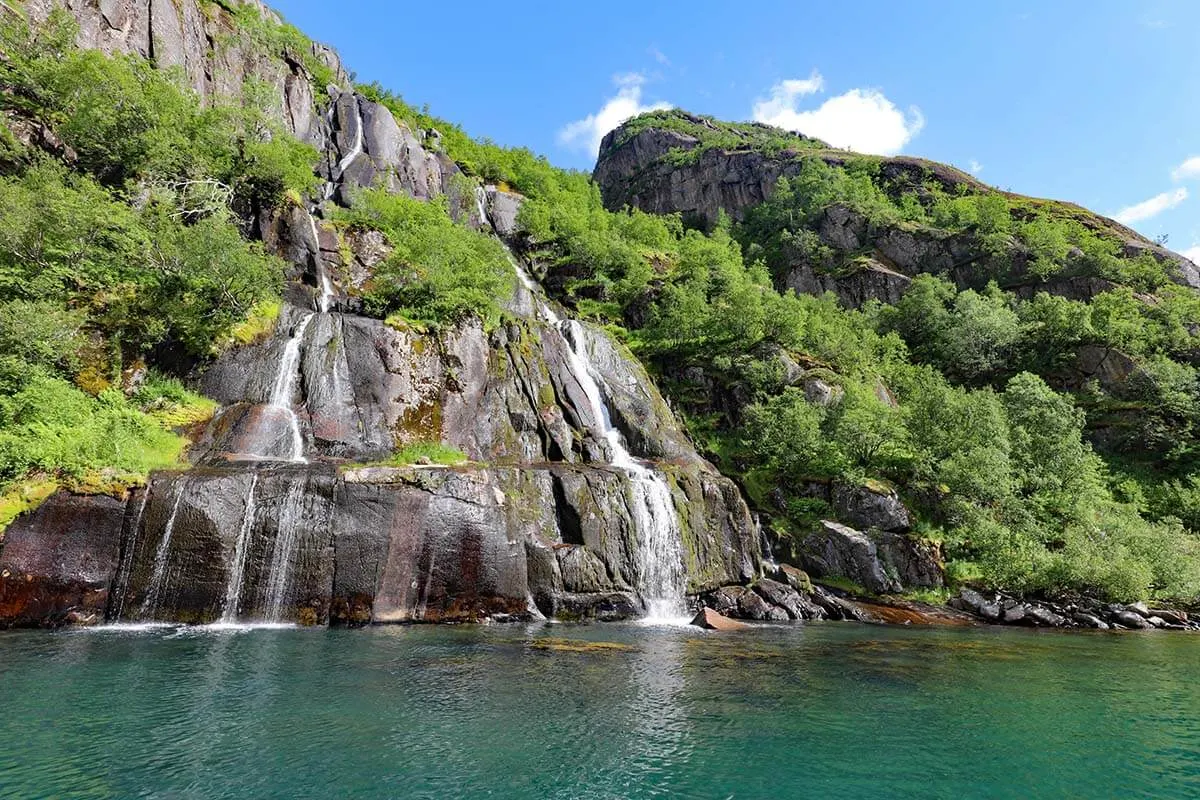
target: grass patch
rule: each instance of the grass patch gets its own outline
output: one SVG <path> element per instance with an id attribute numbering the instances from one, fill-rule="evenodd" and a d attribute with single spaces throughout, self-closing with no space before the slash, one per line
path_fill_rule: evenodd
<path id="1" fill-rule="evenodd" d="M 448 466 L 453 466 L 467 463 L 469 460 L 464 453 L 457 449 L 435 441 L 417 441 L 405 445 L 391 456 L 383 461 L 375 462 L 372 466 L 409 466 L 419 464 L 434 464 Z"/>
<path id="2" fill-rule="evenodd" d="M 270 334 L 274 329 L 281 312 L 282 304 L 278 298 L 270 298 L 258 302 L 251 309 L 245 319 L 232 327 L 227 336 L 219 342 L 216 349 L 220 351 L 236 345 L 245 346 L 261 340 Z"/>
<path id="3" fill-rule="evenodd" d="M 949 589 L 943 588 L 931 588 L 927 589 L 919 589 L 907 591 L 900 595 L 903 599 L 930 605 L 945 605 L 951 595 Z"/>
<path id="4" fill-rule="evenodd" d="M 40 477 L 28 480 L 11 488 L 0 496 L 0 541 L 8 525 L 19 515 L 35 508 L 58 489 L 59 485 L 57 481 L 50 478 Z"/>

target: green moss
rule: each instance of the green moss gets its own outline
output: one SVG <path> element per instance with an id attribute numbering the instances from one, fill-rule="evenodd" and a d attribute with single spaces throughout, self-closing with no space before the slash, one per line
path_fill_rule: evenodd
<path id="1" fill-rule="evenodd" d="M 214 349 L 218 352 L 234 345 L 245 346 L 261 340 L 270 334 L 274 329 L 281 312 L 282 304 L 278 298 L 267 298 L 256 303 L 243 320 L 230 328 L 228 335 L 217 343 Z"/>
<path id="2" fill-rule="evenodd" d="M 370 466 L 409 466 L 419 464 L 433 464 L 449 466 L 461 465 L 468 462 L 466 455 L 457 449 L 443 444 L 437 441 L 425 440 L 411 442 L 405 445 L 391 456 L 381 461 L 371 462 Z"/>
<path id="3" fill-rule="evenodd" d="M 0 541 L 3 537 L 3 533 L 11 522 L 19 515 L 35 508 L 59 488 L 59 483 L 55 479 L 43 478 L 35 478 L 22 482 L 0 495 Z"/>
<path id="4" fill-rule="evenodd" d="M 441 436 L 443 410 L 440 402 L 429 400 L 405 410 L 396 426 L 398 437 L 401 441 L 431 441 L 436 440 Z"/>

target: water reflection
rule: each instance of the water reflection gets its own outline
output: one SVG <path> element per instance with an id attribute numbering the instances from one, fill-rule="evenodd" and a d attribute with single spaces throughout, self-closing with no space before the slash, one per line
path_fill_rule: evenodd
<path id="1" fill-rule="evenodd" d="M 1200 796 L 1200 636 L 1051 636 L 1011 631 L 912 631 L 844 625 L 773 628 L 727 634 L 630 626 L 539 625 L 527 627 L 389 628 L 361 631 L 314 630 L 116 629 L 83 633 L 2 635 L 0 796 L 269 798 L 338 797 L 468 798 L 791 797 L 921 797 Z"/>

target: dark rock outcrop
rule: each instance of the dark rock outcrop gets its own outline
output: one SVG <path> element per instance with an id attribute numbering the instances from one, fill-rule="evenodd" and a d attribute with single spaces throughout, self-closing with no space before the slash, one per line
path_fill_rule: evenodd
<path id="1" fill-rule="evenodd" d="M 818 529 L 805 538 L 802 546 L 805 558 L 805 567 L 809 572 L 822 577 L 841 577 L 854 582 L 875 593 L 899 592 L 902 588 L 897 580 L 886 573 L 878 555 L 878 550 L 874 541 L 864 533 L 832 521 L 822 521 Z"/>
<path id="2" fill-rule="evenodd" d="M 1119 629 L 1147 630 L 1165 627 L 1181 630 L 1200 630 L 1200 623 L 1190 619 L 1186 612 L 1164 609 L 1149 609 L 1144 603 L 1120 604 L 1105 604 L 1086 598 L 1061 602 L 1010 597 L 994 591 L 986 595 L 964 586 L 950 602 L 951 607 L 963 610 L 993 624 L 1019 625 L 1052 628 L 1084 628 L 1100 630 Z"/>
<path id="3" fill-rule="evenodd" d="M 913 523 L 910 514 L 893 489 L 841 484 L 834 484 L 832 491 L 832 505 L 839 519 L 859 529 L 876 529 L 882 531 L 907 532 Z"/>
<path id="4" fill-rule="evenodd" d="M 125 523 L 126 505 L 121 501 L 102 496 L 82 496 L 59 492 L 46 500 L 39 508 L 20 517 L 7 528 L 0 553 L 0 627 L 25 626 L 55 626 L 70 623 L 92 624 L 103 621 L 112 583 L 118 569 L 122 529 Z"/>

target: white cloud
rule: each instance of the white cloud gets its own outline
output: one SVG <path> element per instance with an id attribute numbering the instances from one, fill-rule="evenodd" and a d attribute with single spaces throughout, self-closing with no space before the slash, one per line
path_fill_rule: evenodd
<path id="1" fill-rule="evenodd" d="M 772 87 L 770 97 L 758 100 L 753 106 L 753 118 L 758 121 L 819 138 L 833 145 L 863 152 L 891 155 L 899 152 L 924 127 L 924 119 L 919 109 L 912 106 L 906 115 L 878 90 L 857 88 L 828 99 L 816 109 L 800 110 L 797 102 L 803 97 L 822 91 L 825 85 L 822 76 L 814 71 L 808 79 L 783 80 Z"/>
<path id="2" fill-rule="evenodd" d="M 1179 188 L 1173 191 L 1162 193 L 1144 201 L 1122 209 L 1114 215 L 1114 219 L 1124 224 L 1132 224 L 1149 219 L 1165 211 L 1177 207 L 1188 198 L 1189 194 L 1187 188 Z"/>
<path id="3" fill-rule="evenodd" d="M 1193 156 L 1188 158 L 1172 171 L 1171 176 L 1176 181 L 1200 178 L 1200 156 Z"/>
<path id="4" fill-rule="evenodd" d="M 1200 244 L 1196 244 L 1190 248 L 1182 251 L 1181 255 L 1200 266 Z"/>
<path id="5" fill-rule="evenodd" d="M 983 171 L 983 166 L 980 162 L 975 159 L 970 159 L 969 164 L 969 170 L 972 174 L 977 175 Z"/>
<path id="6" fill-rule="evenodd" d="M 641 73 L 628 73 L 615 76 L 613 80 L 618 88 L 616 96 L 609 98 L 599 111 L 584 118 L 567 124 L 558 133 L 559 144 L 596 155 L 604 135 L 629 118 L 648 111 L 671 108 L 671 103 L 657 102 L 647 105 L 642 104 L 642 88 L 647 79 Z"/>
<path id="7" fill-rule="evenodd" d="M 649 52 L 658 63 L 665 66 L 670 66 L 672 61 L 659 49 L 656 47 L 650 47 Z"/>

